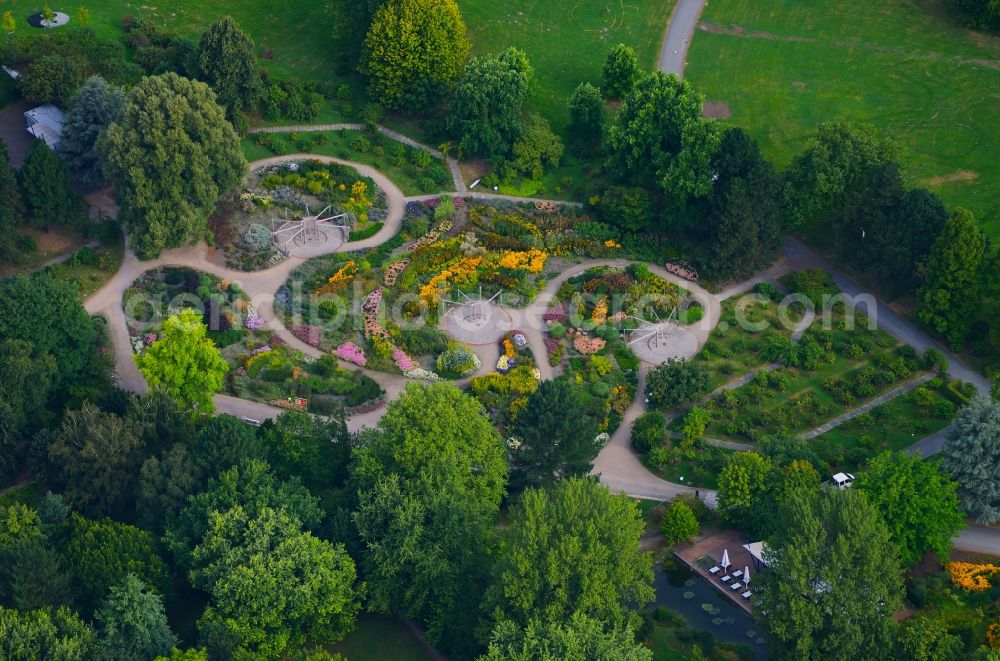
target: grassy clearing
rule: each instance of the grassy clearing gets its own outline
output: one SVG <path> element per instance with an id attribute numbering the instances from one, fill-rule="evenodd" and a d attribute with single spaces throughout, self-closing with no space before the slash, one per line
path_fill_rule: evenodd
<path id="1" fill-rule="evenodd" d="M 116 230 L 97 248 L 79 250 L 74 258 L 48 268 L 51 275 L 56 279 L 71 282 L 77 285 L 81 297 L 85 299 L 102 287 L 111 279 L 121 266 L 124 254 L 124 241 L 121 232 Z"/>
<path id="2" fill-rule="evenodd" d="M 1000 127 L 995 120 L 1000 96 L 997 68 L 1000 64 L 1000 38 L 965 31 L 945 13 L 940 2 L 905 2 L 901 0 L 873 3 L 862 0 L 780 0 L 764 3 L 747 0 L 712 0 L 700 20 L 723 29 L 715 32 L 699 30 L 692 42 L 686 75 L 709 99 L 727 102 L 732 112 L 732 123 L 747 128 L 761 143 L 765 153 L 783 166 L 802 148 L 821 122 L 837 119 L 871 122 L 904 145 L 904 174 L 910 183 L 926 185 L 940 194 L 948 204 L 966 206 L 976 214 L 989 234 L 1000 237 L 1000 164 L 994 149 L 1000 138 Z"/>
<path id="3" fill-rule="evenodd" d="M 324 155 L 369 165 L 376 168 L 392 180 L 406 196 L 437 192 L 454 192 L 454 184 L 449 173 L 445 182 L 428 188 L 422 181 L 431 167 L 444 167 L 435 160 L 424 166 L 416 165 L 414 153 L 420 150 L 397 142 L 379 134 L 373 135 L 352 130 L 323 132 L 306 132 L 298 134 L 297 138 L 313 139 L 313 144 L 305 149 L 306 153 Z M 257 134 L 249 136 L 242 141 L 242 147 L 248 162 L 283 154 L 302 153 L 303 149 L 289 133 L 259 134 L 270 136 L 274 141 L 270 148 L 260 145 Z M 358 138 L 363 138 L 367 145 L 365 151 L 357 150 Z M 394 161 L 392 155 L 398 149 L 403 155 L 402 160 Z M 316 144 L 316 139 L 321 137 L 323 144 Z"/>
<path id="4" fill-rule="evenodd" d="M 343 641 L 329 648 L 330 652 L 337 652 L 354 661 L 380 661 L 384 659 L 392 659 L 396 661 L 426 661 L 434 658 L 426 648 L 421 640 L 401 621 L 382 616 L 370 614 L 363 614 L 358 617 L 356 629 Z"/>
<path id="5" fill-rule="evenodd" d="M 618 43 L 625 43 L 635 48 L 641 64 L 651 70 L 655 67 L 666 26 L 676 0 L 624 3 L 607 0 L 591 0 L 587 2 L 538 2 L 534 0 L 516 0 L 500 4 L 492 0 L 457 0 L 473 39 L 473 54 L 497 52 L 513 45 L 525 50 L 536 72 L 528 103 L 529 109 L 537 110 L 551 122 L 556 130 L 561 131 L 567 122 L 566 99 L 579 83 L 588 81 L 599 86 L 601 71 L 607 52 Z"/>
<path id="6" fill-rule="evenodd" d="M 0 495 L 0 507 L 9 507 L 19 503 L 34 506 L 39 501 L 42 496 L 36 485 L 30 483 L 15 487 L 11 487 L 9 491 Z"/>
<path id="7" fill-rule="evenodd" d="M 233 16 L 254 39 L 260 52 L 269 51 L 271 56 L 260 63 L 277 76 L 318 82 L 329 80 L 342 51 L 333 37 L 328 5 L 325 0 L 300 0 L 294 3 L 271 0 L 241 3 L 230 0 L 172 0 L 167 3 L 138 4 L 120 0 L 93 0 L 86 3 L 91 15 L 91 25 L 99 35 L 112 38 L 121 38 L 121 19 L 127 15 L 146 18 L 183 36 L 197 39 L 210 24 L 227 15 Z M 21 5 L 18 18 L 22 20 L 38 8 L 31 5 Z M 18 30 L 33 30 L 24 23 L 19 23 Z M 63 7 L 74 18 L 76 9 Z"/>

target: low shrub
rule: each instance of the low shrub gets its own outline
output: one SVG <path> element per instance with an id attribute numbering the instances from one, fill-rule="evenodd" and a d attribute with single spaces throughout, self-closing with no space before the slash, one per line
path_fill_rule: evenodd
<path id="1" fill-rule="evenodd" d="M 373 223 L 362 229 L 358 230 L 351 230 L 349 237 L 349 241 L 360 241 L 372 237 L 383 228 L 383 223 L 377 222 L 378 223 Z"/>

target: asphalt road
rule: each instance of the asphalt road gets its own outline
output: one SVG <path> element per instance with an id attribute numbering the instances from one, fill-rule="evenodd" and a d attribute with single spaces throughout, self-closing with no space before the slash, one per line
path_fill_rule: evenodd
<path id="1" fill-rule="evenodd" d="M 682 77 L 688 49 L 706 0 L 680 0 L 671 18 L 659 59 L 659 66 L 661 70 Z"/>

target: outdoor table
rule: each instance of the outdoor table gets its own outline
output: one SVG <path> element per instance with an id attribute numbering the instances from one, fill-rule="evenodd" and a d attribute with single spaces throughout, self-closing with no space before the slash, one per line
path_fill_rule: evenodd
<path id="1" fill-rule="evenodd" d="M 743 575 L 743 571 L 741 570 L 737 570 L 732 573 L 732 575 L 735 577 L 740 577 Z"/>
<path id="2" fill-rule="evenodd" d="M 741 596 L 745 599 L 749 600 L 751 595 L 751 592 L 749 591 L 745 591 L 747 592 L 743 592 Z"/>
<path id="3" fill-rule="evenodd" d="M 734 591 L 736 591 L 742 588 L 743 587 L 742 583 L 741 583 L 737 581 L 730 585 L 730 589 Z"/>
<path id="4" fill-rule="evenodd" d="M 727 574 L 727 575 L 722 576 L 721 579 L 723 582 L 727 582 L 732 579 L 732 576 L 731 576 Z"/>
<path id="5" fill-rule="evenodd" d="M 720 567 L 716 566 L 714 566 L 708 570 L 710 574 L 714 575 L 718 573 L 720 571 Z"/>

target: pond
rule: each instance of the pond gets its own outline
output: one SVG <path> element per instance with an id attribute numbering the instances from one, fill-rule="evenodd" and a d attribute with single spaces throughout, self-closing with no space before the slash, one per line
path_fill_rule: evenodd
<path id="1" fill-rule="evenodd" d="M 680 568 L 666 572 L 658 566 L 655 571 L 654 584 L 656 592 L 655 606 L 664 606 L 680 614 L 688 625 L 694 629 L 710 631 L 719 642 L 748 644 L 755 651 L 758 661 L 765 661 L 768 657 L 765 634 L 748 615 L 712 588 L 705 580 L 677 562 Z"/>

